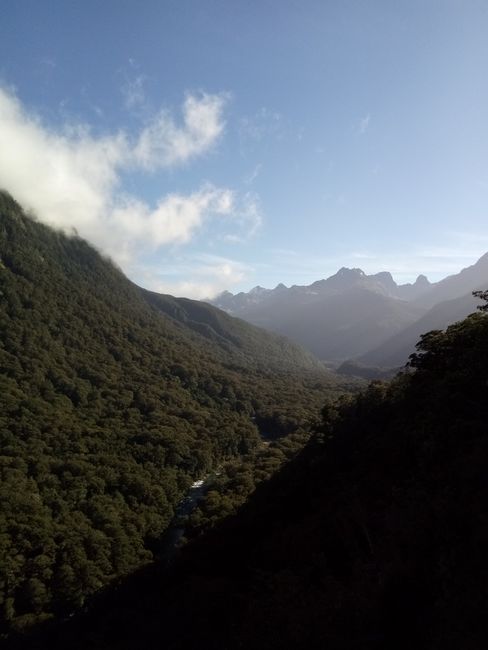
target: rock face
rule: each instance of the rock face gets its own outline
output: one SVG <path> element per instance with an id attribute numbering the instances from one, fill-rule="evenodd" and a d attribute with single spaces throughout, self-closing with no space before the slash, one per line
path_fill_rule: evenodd
<path id="1" fill-rule="evenodd" d="M 339 362 L 356 357 L 362 362 L 385 367 L 404 364 L 414 350 L 419 334 L 430 328 L 443 328 L 474 310 L 476 304 L 471 295 L 471 291 L 488 287 L 488 252 L 473 265 L 437 283 L 430 283 L 425 275 L 419 275 L 414 283 L 398 285 L 387 270 L 369 276 L 358 268 L 341 268 L 336 274 L 306 286 L 293 286 L 288 288 L 281 284 L 271 291 L 258 286 L 249 292 L 234 295 L 226 291 L 211 302 L 217 306 L 252 323 L 283 334 L 298 342 L 324 361 Z"/>
<path id="2" fill-rule="evenodd" d="M 415 283 L 411 284 L 407 284 L 401 285 L 397 287 L 398 297 L 402 298 L 406 300 L 414 300 L 419 297 L 426 292 L 433 286 L 429 281 L 425 275 L 421 274 L 416 279 Z"/>

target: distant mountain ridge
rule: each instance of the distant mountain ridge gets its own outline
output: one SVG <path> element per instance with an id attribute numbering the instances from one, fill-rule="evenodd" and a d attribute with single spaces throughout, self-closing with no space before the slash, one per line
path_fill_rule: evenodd
<path id="1" fill-rule="evenodd" d="M 273 289 L 266 289 L 258 285 L 247 293 L 241 292 L 235 295 L 228 291 L 224 291 L 214 299 L 208 302 L 235 315 L 241 315 L 241 311 L 249 307 L 275 300 L 286 295 L 292 295 L 299 298 L 304 302 L 311 302 L 321 297 L 326 297 L 354 288 L 364 288 L 394 298 L 413 300 L 428 292 L 434 285 L 430 283 L 425 275 L 419 275 L 414 284 L 397 285 L 390 272 L 381 272 L 367 276 L 360 268 L 349 269 L 343 266 L 338 272 L 329 278 L 316 281 L 310 285 L 294 285 L 288 288 L 282 282 Z"/>
<path id="2" fill-rule="evenodd" d="M 257 325 L 280 333 L 298 342 L 322 360 L 338 363 L 350 358 L 358 358 L 361 363 L 371 363 L 376 366 L 387 367 L 404 364 L 413 351 L 419 335 L 428 329 L 445 327 L 475 310 L 476 302 L 471 295 L 471 291 L 488 287 L 488 252 L 474 264 L 436 283 L 431 283 L 425 275 L 419 275 L 414 283 L 398 285 L 390 273 L 385 271 L 368 275 L 358 268 L 341 268 L 336 274 L 306 286 L 294 285 L 288 288 L 281 283 L 271 290 L 258 286 L 247 293 L 241 292 L 235 295 L 229 292 L 223 293 L 210 302 L 231 314 Z"/>

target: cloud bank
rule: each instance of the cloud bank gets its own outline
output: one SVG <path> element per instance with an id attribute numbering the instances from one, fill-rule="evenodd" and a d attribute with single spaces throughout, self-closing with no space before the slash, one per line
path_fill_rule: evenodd
<path id="1" fill-rule="evenodd" d="M 233 191 L 207 184 L 188 194 L 174 193 L 161 197 L 154 206 L 123 191 L 121 177 L 122 172 L 137 170 L 148 172 L 180 166 L 210 151 L 222 136 L 225 126 L 223 115 L 226 99 L 224 94 L 187 95 L 182 106 L 182 116 L 179 123 L 169 111 L 163 110 L 143 126 L 135 136 L 122 131 L 95 137 L 86 125 L 65 125 L 58 129 L 49 128 L 35 115 L 26 110 L 13 92 L 0 87 L 0 187 L 7 190 L 23 205 L 34 212 L 41 221 L 66 229 L 75 228 L 84 237 L 104 250 L 126 269 L 140 258 L 164 245 L 188 243 L 206 221 L 217 216 L 228 216 L 238 223 L 244 216 L 238 213 L 238 202 Z"/>
<path id="2" fill-rule="evenodd" d="M 222 256 L 204 254 L 196 255 L 185 255 L 173 262 L 170 268 L 157 268 L 145 267 L 139 270 L 144 283 L 150 289 L 160 293 L 166 293 L 178 296 L 186 296 L 190 295 L 195 298 L 205 300 L 213 297 L 227 288 L 240 282 L 252 273 L 252 269 L 243 263 Z M 183 277 L 197 277 L 198 281 L 179 279 Z"/>

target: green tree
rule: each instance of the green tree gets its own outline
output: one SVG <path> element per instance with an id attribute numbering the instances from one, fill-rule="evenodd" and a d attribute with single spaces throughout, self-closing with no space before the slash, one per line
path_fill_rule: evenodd
<path id="1" fill-rule="evenodd" d="M 484 312 L 488 312 L 488 290 L 483 291 L 479 290 L 480 291 L 475 291 L 474 290 L 473 295 L 481 300 L 485 301 L 485 304 L 477 306 L 477 309 Z"/>

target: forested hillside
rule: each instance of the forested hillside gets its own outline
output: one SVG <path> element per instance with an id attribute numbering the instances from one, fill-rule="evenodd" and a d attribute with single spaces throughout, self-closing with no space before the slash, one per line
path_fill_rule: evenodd
<path id="1" fill-rule="evenodd" d="M 486 521 L 488 445 L 488 314 L 479 312 L 445 330 L 424 334 L 408 371 L 389 383 L 374 382 L 361 395 L 327 403 L 313 441 L 271 481 L 262 485 L 239 514 L 185 549 L 171 577 L 164 586 L 164 575 L 154 569 L 140 574 L 101 601 L 89 614 L 36 639 L 35 647 L 96 649 L 165 648 L 170 650 L 201 648 L 311 649 L 424 650 L 480 650 L 486 646 L 488 587 L 488 526 Z"/>
<path id="2" fill-rule="evenodd" d="M 228 458 L 253 451 L 260 443 L 258 425 L 277 435 L 291 433 L 316 417 L 325 392 L 338 393 L 344 388 L 306 353 L 286 340 L 232 318 L 214 308 L 196 302 L 151 294 L 134 285 L 112 264 L 80 238 L 56 232 L 26 216 L 12 198 L 0 192 L 0 618 L 2 631 L 53 615 L 65 615 L 82 605 L 86 597 L 116 577 L 127 573 L 151 560 L 154 548 L 174 514 L 174 507 L 192 482 Z"/>

